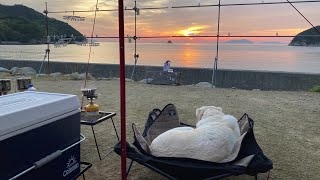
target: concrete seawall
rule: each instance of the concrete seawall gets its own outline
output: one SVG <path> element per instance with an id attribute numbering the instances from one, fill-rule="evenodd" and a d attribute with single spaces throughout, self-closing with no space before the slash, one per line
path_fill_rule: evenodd
<path id="1" fill-rule="evenodd" d="M 308 90 L 316 85 L 320 85 L 320 74 L 295 73 L 281 72 L 259 71 L 237 70 L 220 69 L 217 73 L 217 77 L 216 86 L 219 87 L 228 88 L 235 87 L 239 89 L 247 89 L 276 90 L 287 90 L 291 91 L 304 90 Z M 199 82 L 211 82 L 212 70 L 210 69 L 173 67 L 174 71 L 182 73 L 181 80 L 183 85 L 190 84 L 195 84 Z M 91 63 L 89 67 L 89 72 L 95 77 L 119 77 L 119 65 L 109 64 L 93 64 Z M 87 68 L 86 63 L 56 62 L 50 62 L 50 72 L 60 72 L 69 74 L 75 72 L 85 72 Z M 38 72 L 41 62 L 37 61 L 0 60 L 0 67 L 11 69 L 13 67 L 33 67 Z M 147 66 L 137 66 L 134 78 L 136 80 L 144 79 L 147 71 L 161 71 L 163 67 Z M 126 68 L 126 77 L 130 79 L 133 67 L 134 66 L 129 65 Z M 43 67 L 44 71 L 41 72 L 47 72 L 47 63 L 45 63 Z"/>

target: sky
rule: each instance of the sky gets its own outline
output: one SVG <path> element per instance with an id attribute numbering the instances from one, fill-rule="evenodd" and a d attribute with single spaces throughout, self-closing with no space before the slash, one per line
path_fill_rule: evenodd
<path id="1" fill-rule="evenodd" d="M 288 4 L 281 4 L 279 5 L 237 6 L 227 7 L 221 7 L 221 14 L 220 35 L 226 35 L 295 35 L 302 31 L 312 27 Z M 140 10 L 140 14 L 137 18 L 137 36 L 155 36 L 178 35 L 216 35 L 217 31 L 218 7 L 202 7 L 200 8 L 193 8 L 175 9 L 171 8 L 158 10 Z M 86 36 L 91 36 L 94 13 L 91 13 L 71 13 L 49 14 L 50 17 L 67 22 Z M 94 34 L 100 36 L 118 36 L 118 12 L 97 12 L 96 26 Z M 48 11 L 83 10 L 95 10 L 95 5 L 97 0 L 45 0 L 48 4 Z M 219 0 L 137 0 L 137 7 L 143 8 L 146 7 L 167 7 L 187 5 L 202 5 L 217 4 Z M 304 4 L 293 4 L 315 25 L 320 25 L 319 11 L 320 7 L 320 3 L 306 3 Z M 39 0 L 0 0 L 0 3 L 5 5 L 22 4 L 41 12 L 45 9 L 45 1 Z M 131 36 L 134 36 L 134 10 L 125 12 L 125 33 Z M 118 0 L 99 0 L 98 9 L 117 9 Z M 221 0 L 221 4 L 257 2 L 284 2 L 287 0 Z M 258 41 L 273 41 L 288 42 L 292 38 L 252 38 L 249 40 Z M 86 20 L 82 22 L 67 21 L 62 18 L 66 15 L 84 16 Z M 134 0 L 125 0 L 124 4 L 129 9 L 134 7 Z M 200 39 L 188 38 L 191 41 L 211 41 L 216 38 L 204 38 Z M 222 38 L 222 40 L 232 40 L 229 38 Z"/>

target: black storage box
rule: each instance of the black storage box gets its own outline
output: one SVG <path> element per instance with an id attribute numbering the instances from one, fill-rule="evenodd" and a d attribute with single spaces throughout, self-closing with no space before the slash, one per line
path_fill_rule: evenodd
<path id="1" fill-rule="evenodd" d="M 23 92 L 0 97 L 0 176 L 0 180 L 5 179 L 9 179 L 34 166 L 34 163 L 57 151 L 62 150 L 74 144 L 77 144 L 64 151 L 60 151 L 60 155 L 41 167 L 30 171 L 20 176 L 18 179 L 73 179 L 80 171 L 80 145 L 75 143 L 80 142 L 80 105 L 78 99 L 75 95 L 68 95 L 47 93 L 35 92 Z"/>

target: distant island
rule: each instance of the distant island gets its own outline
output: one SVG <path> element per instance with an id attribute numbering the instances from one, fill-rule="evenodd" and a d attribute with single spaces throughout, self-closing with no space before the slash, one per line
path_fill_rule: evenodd
<path id="1" fill-rule="evenodd" d="M 39 44 L 46 43 L 47 39 L 46 34 L 46 16 L 28 7 L 21 5 L 8 6 L 0 4 L 0 44 Z M 58 40 L 62 37 L 76 37 L 76 41 L 81 41 L 85 39 L 83 35 L 75 29 L 66 23 L 52 18 L 48 18 L 49 30 L 49 34 L 53 43 Z"/>
<path id="2" fill-rule="evenodd" d="M 230 43 L 235 44 L 253 44 L 253 42 L 249 40 L 245 39 L 242 39 L 238 40 L 231 40 L 225 41 L 222 43 L 227 43 L 232 44 Z"/>
<path id="3" fill-rule="evenodd" d="M 314 28 L 310 28 L 310 29 L 304 31 L 295 36 L 291 42 L 290 41 L 289 46 L 320 46 L 320 33 L 316 30 Z M 320 26 L 315 27 L 320 31 Z M 316 36 L 310 36 L 311 35 L 318 35 Z M 309 36 L 305 36 L 306 35 L 307 35 Z"/>

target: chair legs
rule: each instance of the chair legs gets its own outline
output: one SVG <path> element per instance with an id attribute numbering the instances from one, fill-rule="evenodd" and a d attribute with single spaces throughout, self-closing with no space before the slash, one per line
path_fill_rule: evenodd
<path id="1" fill-rule="evenodd" d="M 126 177 L 128 177 L 128 175 L 131 169 L 133 162 L 133 160 L 131 160 L 131 162 L 128 168 L 126 173 Z"/>

